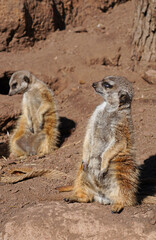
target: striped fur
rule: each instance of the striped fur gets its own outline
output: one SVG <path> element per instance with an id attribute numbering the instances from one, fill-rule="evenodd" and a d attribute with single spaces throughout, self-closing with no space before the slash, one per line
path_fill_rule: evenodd
<path id="1" fill-rule="evenodd" d="M 10 139 L 10 152 L 15 156 L 32 155 L 37 154 L 41 155 L 48 154 L 56 148 L 59 133 L 58 128 L 59 121 L 54 98 L 53 93 L 44 83 L 39 80 L 33 75 L 26 71 L 18 71 L 13 74 L 10 81 L 10 96 L 19 93 L 23 93 L 22 108 L 22 113 L 20 117 L 17 122 L 17 126 L 16 126 Z M 13 84 L 16 84 L 16 88 L 12 88 Z M 25 83 L 24 77 L 28 77 L 27 78 Z"/>

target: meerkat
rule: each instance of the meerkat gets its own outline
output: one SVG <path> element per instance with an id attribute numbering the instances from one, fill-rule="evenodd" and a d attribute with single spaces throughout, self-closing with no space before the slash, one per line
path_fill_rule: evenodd
<path id="1" fill-rule="evenodd" d="M 41 81 L 37 79 L 34 75 L 27 71 L 17 71 L 12 75 L 9 83 L 10 87 L 9 95 L 11 96 L 17 94 L 23 94 L 22 105 L 22 113 L 18 121 L 16 126 L 10 139 L 10 151 L 13 155 L 18 157 L 26 155 L 37 155 L 35 154 L 43 155 L 49 153 L 56 148 L 59 133 L 58 129 L 59 121 L 58 115 L 56 110 L 56 106 L 53 92 Z"/>
<path id="2" fill-rule="evenodd" d="M 83 156 L 81 165 L 73 187 L 63 187 L 58 190 L 63 191 L 74 190 L 70 198 L 65 199 L 68 203 L 73 202 L 81 202 L 83 203 L 96 201 L 102 204 L 112 204 L 112 213 L 119 213 L 126 206 L 136 205 L 136 196 L 138 188 L 138 179 L 139 173 L 137 165 L 135 161 L 135 153 L 133 145 L 134 142 L 133 137 L 133 126 L 131 116 L 131 103 L 133 96 L 133 89 L 131 84 L 125 77 L 112 76 L 108 76 L 101 81 L 97 82 L 92 85 L 96 92 L 105 100 L 96 108 L 89 121 L 87 128 L 83 146 Z"/>

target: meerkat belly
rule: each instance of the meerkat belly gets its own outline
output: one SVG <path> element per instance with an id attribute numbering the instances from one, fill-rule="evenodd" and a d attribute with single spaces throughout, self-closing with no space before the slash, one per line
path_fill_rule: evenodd
<path id="1" fill-rule="evenodd" d="M 94 181 L 94 201 L 98 202 L 105 205 L 110 204 L 112 204 L 115 198 L 115 196 L 117 196 L 119 192 L 119 187 L 116 180 L 115 176 L 110 176 L 108 175 L 110 174 L 106 175 L 103 181 L 104 182 L 100 184 L 98 183 L 97 185 L 97 181 Z"/>
<path id="2" fill-rule="evenodd" d="M 87 143 L 88 144 L 84 144 L 83 158 L 83 162 L 87 162 L 88 166 L 88 173 L 94 177 L 98 179 L 98 176 L 101 170 L 101 165 L 103 153 L 112 146 L 115 140 L 115 132 L 113 127 L 112 126 L 112 119 L 110 118 L 110 114 L 106 110 L 107 103 L 103 102 L 100 106 L 98 106 L 91 117 L 87 128 L 87 132 L 85 138 L 85 143 Z"/>
<path id="3" fill-rule="evenodd" d="M 90 169 L 94 169 L 94 174 L 97 175 L 101 169 L 101 165 L 103 154 L 114 144 L 115 138 L 113 135 L 113 131 L 112 134 L 105 136 L 104 137 L 103 132 L 97 135 L 99 136 L 92 139 L 90 155 L 89 166 Z M 100 132 L 100 130 L 98 131 Z M 96 136 L 96 132 L 95 135 Z M 110 131 L 111 133 L 111 130 Z"/>
<path id="4" fill-rule="evenodd" d="M 86 175 L 86 179 L 89 184 L 89 191 L 93 194 L 94 198 L 94 201 L 98 202 L 101 204 L 107 205 L 108 204 L 112 204 L 113 202 L 114 196 L 118 195 L 119 188 L 116 180 L 115 177 L 105 176 L 103 183 L 99 182 L 96 176 L 90 172 Z"/>
<path id="5" fill-rule="evenodd" d="M 34 99 L 31 99 L 30 104 L 31 105 L 30 110 L 31 117 L 33 122 L 37 122 L 38 120 L 38 111 L 41 104 L 41 101 L 38 99 L 37 98 L 34 102 Z"/>
<path id="6" fill-rule="evenodd" d="M 23 100 L 24 109 L 26 109 L 26 116 L 28 124 L 28 126 L 32 126 L 33 132 L 35 127 L 35 132 L 38 128 L 39 130 L 38 115 L 38 110 L 41 104 L 41 99 L 38 92 L 32 90 L 32 91 L 25 93 Z"/>
<path id="7" fill-rule="evenodd" d="M 30 94 L 29 93 L 27 97 L 28 99 L 28 103 L 30 111 L 30 115 L 33 122 L 37 122 L 38 120 L 38 111 L 41 104 L 41 98 L 40 93 L 36 91 L 36 88 L 34 92 L 33 90 Z"/>

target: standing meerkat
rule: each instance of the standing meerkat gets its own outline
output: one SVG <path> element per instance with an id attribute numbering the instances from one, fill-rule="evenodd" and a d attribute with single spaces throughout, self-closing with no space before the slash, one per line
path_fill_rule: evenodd
<path id="1" fill-rule="evenodd" d="M 136 197 L 138 186 L 138 178 L 139 172 L 135 160 L 135 155 L 133 145 L 133 126 L 131 116 L 131 103 L 133 95 L 133 89 L 131 84 L 125 77 L 109 76 L 98 82 L 97 82 L 92 85 L 96 92 L 102 96 L 104 100 L 104 102 L 96 108 L 90 119 L 88 124 L 83 147 L 83 160 L 73 187 L 67 187 L 57 188 L 61 191 L 67 191 L 72 189 L 73 193 L 70 198 L 64 200 L 68 202 L 89 202 L 96 201 L 102 204 L 112 204 L 112 213 L 118 213 L 126 206 L 136 205 Z"/>
<path id="2" fill-rule="evenodd" d="M 12 75 L 9 83 L 10 87 L 9 95 L 19 94 L 23 94 L 22 105 L 22 113 L 17 123 L 17 125 L 10 139 L 10 151 L 14 156 L 18 156 L 39 154 L 41 155 L 50 153 L 56 146 L 59 133 L 58 130 L 58 126 L 59 122 L 54 99 L 54 95 L 52 91 L 41 81 L 37 79 L 34 75 L 27 71 L 17 71 Z"/>

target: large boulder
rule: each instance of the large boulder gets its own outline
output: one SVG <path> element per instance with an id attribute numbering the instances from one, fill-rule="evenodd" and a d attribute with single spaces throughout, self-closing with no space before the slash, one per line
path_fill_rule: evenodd
<path id="1" fill-rule="evenodd" d="M 72 204 L 68 204 L 61 202 L 52 202 L 49 204 L 39 204 L 36 206 L 25 209 L 9 220 L 5 225 L 2 239 L 7 240 L 47 240 L 69 239 L 72 240 L 85 240 L 89 239 L 100 240 L 125 239 L 129 240 L 138 239 L 146 239 L 151 240 L 155 239 L 156 233 L 154 222 L 154 216 L 155 214 L 153 210 L 149 210 L 142 212 L 141 209 L 132 208 L 126 209 L 121 215 L 115 215 L 110 212 L 110 206 L 105 206 L 98 204 L 82 204 L 76 203 Z"/>
<path id="2" fill-rule="evenodd" d="M 32 1 L 33 0 L 9 0 L 7 1 L 0 1 L 0 51 L 8 50 L 13 47 L 21 46 L 25 47 L 29 45 L 33 45 L 35 41 L 42 40 L 40 39 L 45 39 L 49 31 L 54 31 L 57 29 L 64 29 L 65 25 L 64 24 L 64 9 L 62 1 L 56 0 L 55 1 L 51 0 L 39 0 L 41 1 L 36 0 Z"/>

